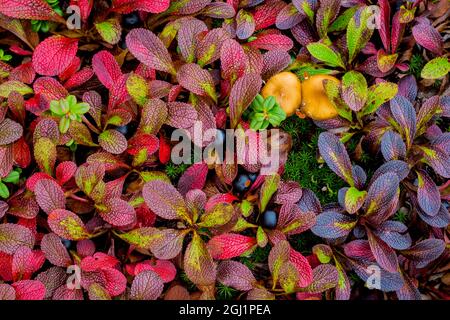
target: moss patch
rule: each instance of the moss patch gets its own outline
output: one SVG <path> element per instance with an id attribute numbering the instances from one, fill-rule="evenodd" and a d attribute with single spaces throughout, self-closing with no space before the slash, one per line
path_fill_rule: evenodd
<path id="1" fill-rule="evenodd" d="M 318 197 L 322 204 L 333 202 L 337 202 L 337 193 L 340 188 L 347 185 L 324 164 L 317 161 L 317 143 L 319 134 L 324 131 L 314 125 L 310 120 L 298 118 L 294 116 L 289 118 L 282 124 L 281 128 L 292 136 L 293 146 L 288 158 L 285 168 L 284 179 L 296 181 L 304 188 L 311 189 Z"/>

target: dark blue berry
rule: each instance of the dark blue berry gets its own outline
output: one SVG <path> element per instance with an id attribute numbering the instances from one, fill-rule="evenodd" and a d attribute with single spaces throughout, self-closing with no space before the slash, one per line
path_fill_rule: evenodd
<path id="1" fill-rule="evenodd" d="M 139 16 L 137 12 L 133 12 L 133 13 L 128 14 L 124 16 L 124 25 L 127 27 L 133 27 L 139 24 L 140 20 Z"/>
<path id="2" fill-rule="evenodd" d="M 253 184 L 256 180 L 258 176 L 258 174 L 256 173 L 249 173 L 248 176 L 250 179 Z"/>
<path id="3" fill-rule="evenodd" d="M 125 126 L 121 126 L 116 128 L 116 130 L 123 134 L 123 135 L 127 135 L 128 131 L 128 127 L 126 124 Z"/>
<path id="4" fill-rule="evenodd" d="M 241 174 L 237 176 L 233 183 L 233 191 L 237 194 L 241 195 L 248 191 L 250 188 L 252 183 L 248 175 L 244 174 Z"/>
<path id="5" fill-rule="evenodd" d="M 269 229 L 273 229 L 276 227 L 277 223 L 277 213 L 274 211 L 272 210 L 268 210 L 264 212 L 262 218 L 262 226 L 265 228 Z"/>
<path id="6" fill-rule="evenodd" d="M 66 239 L 62 239 L 62 242 L 64 246 L 68 249 L 70 248 L 72 243 L 71 241 Z"/>
<path id="7" fill-rule="evenodd" d="M 443 201 L 442 204 L 447 210 L 450 208 L 450 205 L 448 201 Z"/>

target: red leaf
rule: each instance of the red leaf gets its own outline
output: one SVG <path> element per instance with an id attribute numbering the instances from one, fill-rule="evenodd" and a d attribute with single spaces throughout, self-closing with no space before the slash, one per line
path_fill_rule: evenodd
<path id="1" fill-rule="evenodd" d="M 32 66 L 32 62 L 28 62 L 20 65 L 14 69 L 10 72 L 9 80 L 16 80 L 27 84 L 31 84 L 34 81 L 36 74 Z"/>
<path id="2" fill-rule="evenodd" d="M 48 214 L 54 210 L 59 209 L 64 209 L 65 207 L 66 201 L 64 193 L 61 187 L 53 180 L 45 179 L 40 179 L 36 184 L 34 189 L 36 196 L 36 200 L 43 211 L 44 211 Z"/>
<path id="3" fill-rule="evenodd" d="M 26 246 L 30 248 L 33 248 L 35 242 L 35 238 L 32 232 L 27 228 L 23 226 L 16 224 L 9 223 L 0 224 L 0 251 L 9 254 L 13 254 L 19 247 Z"/>
<path id="4" fill-rule="evenodd" d="M 92 69 L 88 67 L 86 67 L 81 70 L 73 75 L 69 80 L 64 83 L 64 87 L 68 90 L 78 87 L 82 85 L 88 81 L 93 77 L 94 73 Z"/>
<path id="5" fill-rule="evenodd" d="M 255 22 L 256 26 L 256 30 L 265 29 L 275 24 L 276 18 L 281 10 L 285 7 L 285 3 L 281 1 L 274 1 L 272 2 L 267 2 L 258 7 L 254 10 L 253 15 Z"/>
<path id="6" fill-rule="evenodd" d="M 96 249 L 95 247 L 95 243 L 91 240 L 89 239 L 85 239 L 87 240 L 82 240 L 77 242 L 77 253 L 82 257 L 90 256 L 94 254 Z"/>
<path id="7" fill-rule="evenodd" d="M 175 277 L 177 273 L 176 268 L 173 263 L 167 260 L 156 260 L 155 264 L 151 260 L 147 260 L 136 265 L 134 269 L 134 274 L 137 275 L 145 271 L 149 270 L 155 272 L 160 276 L 164 283 L 168 283 L 172 281 Z"/>
<path id="8" fill-rule="evenodd" d="M 141 151 L 139 150 L 146 149 L 147 151 L 147 155 L 151 155 L 156 152 L 159 148 L 159 140 L 155 135 L 147 134 L 138 134 L 128 141 L 128 148 L 127 152 L 132 155 L 136 155 Z"/>
<path id="9" fill-rule="evenodd" d="M 213 237 L 208 243 L 207 246 L 210 253 L 214 259 L 224 260 L 233 258 L 239 256 L 253 248 L 256 244 L 256 239 L 254 238 L 238 234 L 228 233 Z"/>
<path id="10" fill-rule="evenodd" d="M 50 261 L 53 265 L 61 267 L 66 267 L 72 264 L 72 260 L 67 250 L 61 241 L 61 238 L 57 235 L 53 233 L 48 233 L 50 234 L 45 234 L 41 241 L 41 249 L 44 253 L 46 259 Z"/>
<path id="11" fill-rule="evenodd" d="M 181 54 L 186 62 L 190 63 L 194 62 L 195 58 L 195 45 L 199 34 L 208 30 L 207 26 L 204 22 L 197 19 L 190 19 L 181 21 L 181 25 L 177 35 L 178 44 L 180 49 Z"/>
<path id="12" fill-rule="evenodd" d="M 265 34 L 260 36 L 255 40 L 248 43 L 249 46 L 254 48 L 266 50 L 281 50 L 288 51 L 293 48 L 293 41 L 288 37 L 284 35 L 280 34 Z"/>
<path id="13" fill-rule="evenodd" d="M 243 264 L 239 262 L 230 260 L 231 261 L 225 261 L 220 263 L 217 271 L 218 277 L 218 281 L 223 284 L 241 291 L 248 291 L 252 289 L 256 284 L 256 280 L 249 268 Z"/>
<path id="14" fill-rule="evenodd" d="M 161 294 L 164 288 L 163 280 L 158 276 L 158 274 L 152 271 L 145 271 L 138 274 L 133 281 L 130 294 L 130 298 L 134 300 L 156 300 Z"/>
<path id="15" fill-rule="evenodd" d="M 23 129 L 21 125 L 16 122 L 13 121 L 8 118 L 7 118 L 0 122 L 0 145 L 7 145 L 12 143 L 18 140 L 22 137 L 23 131 Z"/>
<path id="16" fill-rule="evenodd" d="M 168 117 L 166 121 L 166 124 L 176 128 L 185 129 L 193 126 L 195 122 L 198 118 L 197 112 L 193 106 L 187 103 L 181 102 L 172 102 L 168 104 Z"/>
<path id="17" fill-rule="evenodd" d="M 159 180 L 153 180 L 144 185 L 142 192 L 145 201 L 149 208 L 159 216 L 165 219 L 171 220 L 183 217 L 187 217 L 188 213 L 186 207 L 185 202 L 181 194 L 169 183 Z"/>
<path id="18" fill-rule="evenodd" d="M 159 159 L 162 164 L 166 164 L 170 161 L 171 151 L 170 145 L 163 135 L 161 135 L 159 143 Z"/>
<path id="19" fill-rule="evenodd" d="M 202 69 L 199 65 L 193 63 L 182 65 L 177 74 L 177 79 L 181 86 L 195 94 L 201 96 L 208 96 L 215 102 L 217 102 L 217 96 L 215 88 L 214 81 L 211 74 L 206 70 Z"/>
<path id="20" fill-rule="evenodd" d="M 169 8 L 170 4 L 170 0 L 114 0 L 113 2 L 112 11 L 123 14 L 127 14 L 133 11 L 141 11 L 153 13 L 161 13 L 165 11 Z"/>
<path id="21" fill-rule="evenodd" d="M 199 66 L 204 66 L 212 63 L 219 59 L 220 57 L 221 48 L 225 40 L 230 39 L 230 34 L 221 28 L 217 28 L 209 31 L 203 39 L 199 40 L 196 49 L 196 55 L 198 62 Z"/>
<path id="22" fill-rule="evenodd" d="M 231 124 L 232 128 L 235 128 L 239 122 L 242 114 L 252 102 L 256 96 L 259 92 L 262 84 L 262 80 L 260 76 L 256 74 L 248 74 L 237 80 L 232 89 L 230 95 L 230 102 L 229 100 L 230 110 Z"/>
<path id="23" fill-rule="evenodd" d="M 106 207 L 106 211 L 100 211 L 100 214 L 105 221 L 115 226 L 126 226 L 135 223 L 136 219 L 136 214 L 134 208 L 127 202 L 119 198 L 112 199 L 108 199 L 105 203 Z"/>
<path id="24" fill-rule="evenodd" d="M 244 75 L 247 67 L 247 57 L 241 45 L 236 41 L 232 39 L 227 39 L 223 44 L 221 51 L 221 65 L 222 77 L 233 82 Z"/>
<path id="25" fill-rule="evenodd" d="M 77 168 L 77 166 L 74 162 L 70 161 L 64 161 L 59 164 L 56 169 L 56 178 L 59 184 L 63 185 L 69 181 L 75 175 Z"/>
<path id="26" fill-rule="evenodd" d="M 24 246 L 19 248 L 13 255 L 12 267 L 13 279 L 14 281 L 23 280 L 29 280 L 34 272 L 40 269 L 45 261 L 44 254 L 40 251 L 33 251 L 29 248 Z"/>
<path id="27" fill-rule="evenodd" d="M 153 69 L 170 73 L 175 75 L 176 73 L 171 57 L 167 49 L 159 38 L 152 32 L 142 28 L 138 28 L 129 32 L 126 38 L 126 44 L 130 51 L 140 62 Z"/>
<path id="28" fill-rule="evenodd" d="M 31 161 L 31 156 L 30 149 L 24 138 L 22 137 L 17 141 L 13 144 L 12 149 L 14 163 L 16 164 L 23 169 L 28 167 L 30 165 Z"/>
<path id="29" fill-rule="evenodd" d="M 15 300 L 16 296 L 16 294 L 14 288 L 8 284 L 3 283 L 1 284 L 0 285 L 0 301 L 13 300 Z"/>
<path id="30" fill-rule="evenodd" d="M 102 84 L 109 89 L 113 88 L 114 83 L 116 83 L 122 75 L 122 72 L 119 65 L 112 54 L 109 51 L 103 50 L 94 55 L 92 59 L 92 66 L 95 73 Z"/>
<path id="31" fill-rule="evenodd" d="M 48 38 L 40 43 L 36 48 L 33 54 L 32 60 L 35 71 L 39 74 L 47 76 L 56 76 L 62 72 L 70 65 L 76 54 L 78 49 L 78 39 L 72 39 L 57 35 Z"/>
<path id="32" fill-rule="evenodd" d="M 186 170 L 180 178 L 178 185 L 178 189 L 182 195 L 186 195 L 189 190 L 196 189 L 203 189 L 205 184 L 208 171 L 208 165 L 204 162 L 200 163 L 194 164 Z"/>
<path id="33" fill-rule="evenodd" d="M 43 300 L 45 296 L 46 289 L 43 283 L 37 280 L 22 280 L 12 284 L 16 292 L 16 300 Z"/>
<path id="34" fill-rule="evenodd" d="M 78 71 L 79 71 L 81 64 L 81 59 L 78 57 L 76 55 L 70 64 L 63 72 L 58 75 L 58 78 L 62 81 L 66 81 L 74 74 Z"/>
<path id="35" fill-rule="evenodd" d="M 92 256 L 85 257 L 81 262 L 81 269 L 84 271 L 89 272 L 96 271 L 104 269 L 114 268 L 118 263 L 119 265 L 119 260 L 116 258 L 112 256 L 105 254 L 101 252 L 97 252 Z"/>
<path id="36" fill-rule="evenodd" d="M 431 25 L 425 22 L 421 22 L 412 28 L 412 33 L 414 37 L 418 44 L 424 47 L 429 50 L 436 55 L 441 55 L 443 48 L 443 40 L 439 32 Z"/>
<path id="37" fill-rule="evenodd" d="M 308 261 L 303 255 L 291 248 L 289 252 L 289 261 L 297 268 L 299 275 L 298 287 L 305 287 L 309 285 L 313 280 L 313 272 L 311 266 Z"/>
<path id="38" fill-rule="evenodd" d="M 36 80 L 33 86 L 35 94 L 41 95 L 47 99 L 47 103 L 49 103 L 53 100 L 59 100 L 66 97 L 68 93 L 67 89 L 59 83 L 56 79 L 48 77 L 41 77 Z"/>
<path id="39" fill-rule="evenodd" d="M 102 148 L 107 151 L 113 154 L 120 154 L 124 152 L 127 148 L 127 141 L 123 134 L 116 130 L 106 130 L 99 135 L 99 143 Z"/>
<path id="40" fill-rule="evenodd" d="M 55 21 L 56 22 L 65 23 L 64 19 L 55 12 L 46 1 L 42 0 L 2 0 L 0 3 L 0 13 L 13 18 L 24 19 L 47 20 Z"/>

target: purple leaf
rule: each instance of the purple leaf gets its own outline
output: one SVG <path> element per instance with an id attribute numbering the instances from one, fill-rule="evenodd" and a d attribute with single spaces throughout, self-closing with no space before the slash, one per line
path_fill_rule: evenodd
<path id="1" fill-rule="evenodd" d="M 388 161 L 393 160 L 397 160 L 400 158 L 405 158 L 406 154 L 406 147 L 400 135 L 390 130 L 383 135 L 381 142 L 381 151 L 385 160 Z"/>

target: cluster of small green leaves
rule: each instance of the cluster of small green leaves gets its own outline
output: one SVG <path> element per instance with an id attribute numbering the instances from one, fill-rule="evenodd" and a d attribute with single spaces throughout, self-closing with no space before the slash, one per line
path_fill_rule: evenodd
<path id="1" fill-rule="evenodd" d="M 77 102 L 77 98 L 73 95 L 69 95 L 69 96 L 58 101 L 55 100 L 50 103 L 50 109 L 52 114 L 60 118 L 59 125 L 59 129 L 61 133 L 65 133 L 69 130 L 71 121 L 82 122 L 82 116 L 89 111 L 90 107 L 89 104 L 82 102 Z"/>
<path id="2" fill-rule="evenodd" d="M 0 198 L 6 199 L 10 197 L 10 192 L 6 183 L 17 184 L 18 184 L 20 179 L 21 169 L 17 168 L 13 170 L 5 177 L 0 179 Z"/>
<path id="3" fill-rule="evenodd" d="M 265 99 L 260 95 L 258 94 L 254 100 L 251 106 L 251 112 L 249 116 L 250 123 L 250 127 L 255 131 L 259 130 L 263 130 L 267 129 L 271 125 L 275 127 L 280 125 L 282 121 L 286 119 L 286 114 L 277 102 L 275 97 L 271 96 Z"/>

